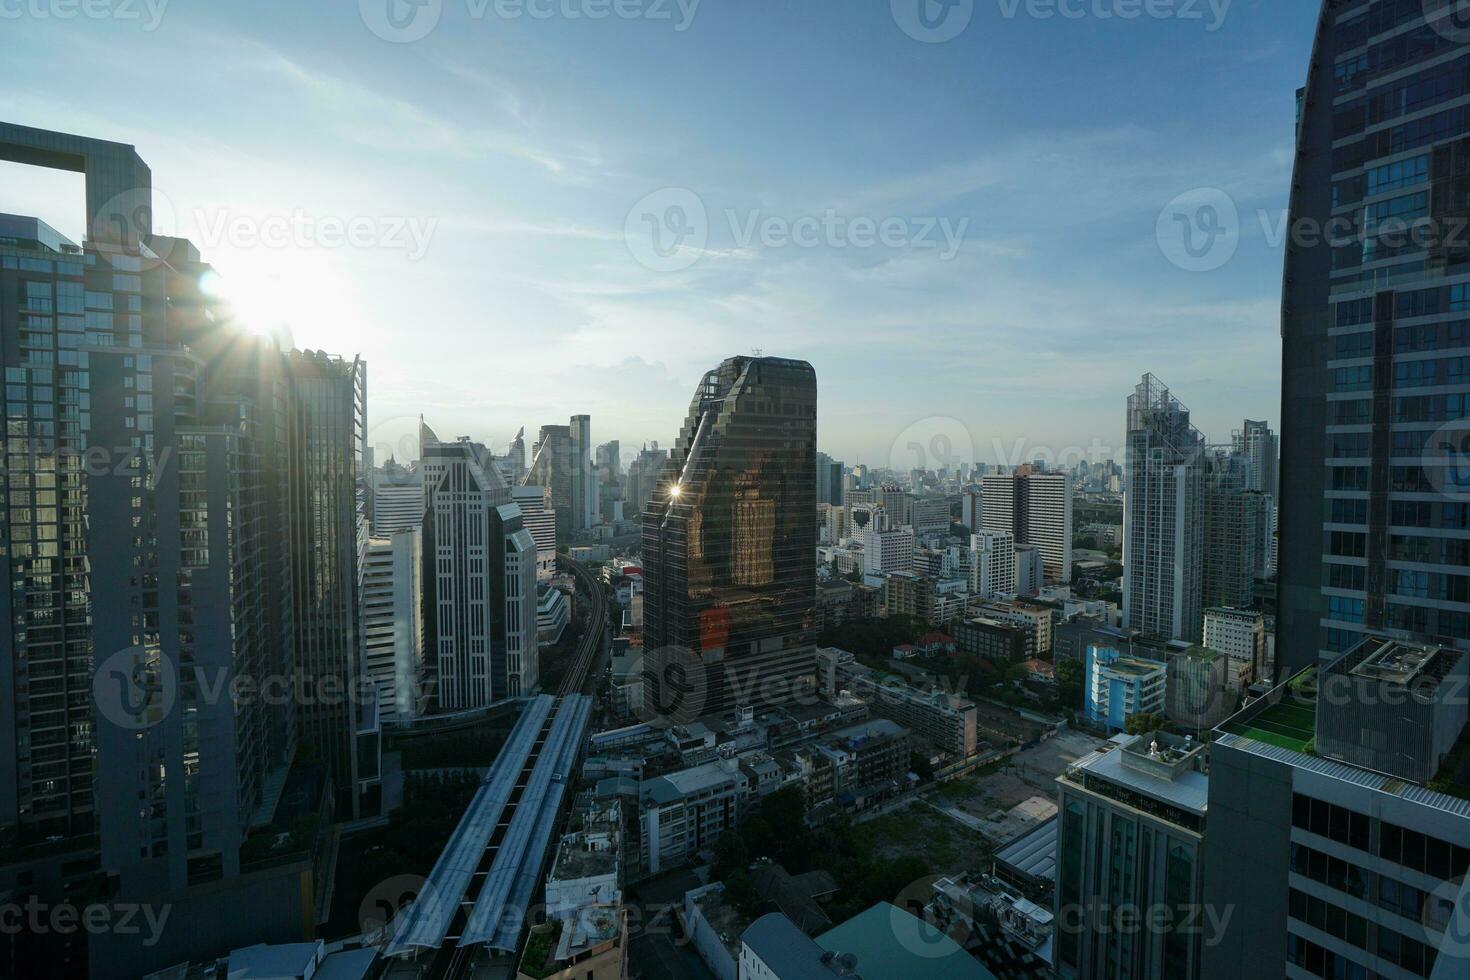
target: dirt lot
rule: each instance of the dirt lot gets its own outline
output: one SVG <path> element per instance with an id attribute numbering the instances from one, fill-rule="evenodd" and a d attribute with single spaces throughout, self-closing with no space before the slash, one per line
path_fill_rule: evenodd
<path id="1" fill-rule="evenodd" d="M 989 847 L 983 836 L 930 807 L 922 801 L 914 800 L 909 806 L 878 818 L 855 825 L 856 832 L 872 847 L 874 855 L 886 859 L 913 856 L 921 857 L 936 873 L 954 873 L 980 866 L 989 851 Z"/>
<path id="2" fill-rule="evenodd" d="M 1013 740 L 1023 744 L 1039 736 L 1044 729 L 1042 725 L 1027 720 L 1014 710 L 982 701 L 977 703 L 977 724 L 980 737 L 997 745 L 1004 745 Z"/>

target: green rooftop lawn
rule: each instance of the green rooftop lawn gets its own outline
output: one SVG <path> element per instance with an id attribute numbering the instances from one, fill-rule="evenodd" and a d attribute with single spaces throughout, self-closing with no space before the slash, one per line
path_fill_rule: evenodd
<path id="1" fill-rule="evenodd" d="M 1297 752 L 1306 752 L 1315 735 L 1315 711 L 1312 707 L 1283 701 L 1265 711 L 1254 719 L 1228 727 L 1231 733 Z"/>

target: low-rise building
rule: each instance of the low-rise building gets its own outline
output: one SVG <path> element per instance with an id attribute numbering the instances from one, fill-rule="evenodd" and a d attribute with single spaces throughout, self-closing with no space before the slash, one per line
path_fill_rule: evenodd
<path id="1" fill-rule="evenodd" d="M 1129 719 L 1139 714 L 1160 714 L 1164 713 L 1167 665 L 1162 662 L 1124 654 L 1114 648 L 1092 646 L 1088 648 L 1084 672 L 1084 710 L 1087 718 L 1114 731 L 1123 731 Z"/>
<path id="2" fill-rule="evenodd" d="M 888 719 L 908 729 L 917 738 L 940 752 L 962 759 L 972 757 L 978 750 L 978 726 L 976 704 L 963 696 L 913 686 L 894 677 L 881 676 L 858 662 L 852 653 L 831 648 L 820 648 L 818 652 L 818 663 L 824 690 L 830 693 L 846 691 L 865 702 L 871 715 Z"/>
<path id="3" fill-rule="evenodd" d="M 1204 612 L 1204 645 L 1221 652 L 1228 658 L 1232 684 L 1243 687 L 1257 680 L 1269 680 L 1265 675 L 1266 631 L 1264 614 L 1258 611 L 1215 606 Z"/>
<path id="4" fill-rule="evenodd" d="M 959 649 L 963 652 L 1000 664 L 1018 663 L 1027 660 L 1033 645 L 1031 631 L 1013 623 L 982 616 L 971 616 L 959 623 L 955 633 Z"/>

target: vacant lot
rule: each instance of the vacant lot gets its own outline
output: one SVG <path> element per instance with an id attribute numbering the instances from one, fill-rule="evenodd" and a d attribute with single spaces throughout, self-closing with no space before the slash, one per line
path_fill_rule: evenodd
<path id="1" fill-rule="evenodd" d="M 918 857 L 935 873 L 954 873 L 978 867 L 985 863 L 990 852 L 990 847 L 983 836 L 919 801 L 914 801 L 909 806 L 873 820 L 854 825 L 854 835 L 873 856 L 883 859 Z"/>

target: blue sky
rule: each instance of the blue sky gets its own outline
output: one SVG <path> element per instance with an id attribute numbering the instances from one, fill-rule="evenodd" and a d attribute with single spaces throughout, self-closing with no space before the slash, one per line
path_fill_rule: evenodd
<path id="1" fill-rule="evenodd" d="M 90 0 L 92 15 L 61 19 L 68 0 L 3 0 L 0 13 L 0 75 L 8 121 L 134 143 L 153 169 L 161 229 L 193 236 L 256 321 L 288 321 L 297 344 L 368 358 L 371 423 L 378 452 L 404 444 L 420 411 L 443 433 L 468 433 L 500 447 L 516 431 L 590 412 L 596 439 L 672 441 L 699 375 L 727 355 L 757 350 L 810 360 L 819 372 L 821 447 L 850 462 L 905 461 L 907 443 L 948 435 L 959 454 L 993 462 L 1121 441 L 1125 397 L 1145 370 L 1159 374 L 1218 441 L 1247 416 L 1277 419 L 1281 250 L 1270 233 L 1287 203 L 1296 91 L 1304 77 L 1317 5 L 1306 0 L 1151 0 L 1160 16 L 1118 17 L 1144 0 L 1061 0 L 1000 0 L 957 0 L 970 19 L 956 38 L 932 44 L 904 33 L 919 2 L 944 29 L 935 0 L 588 0 L 420 0 L 384 20 L 385 1 Z M 1192 272 L 1169 259 L 1170 201 L 1218 201 L 1217 188 L 1239 215 L 1239 237 Z M 0 163 L 0 210 L 37 214 L 75 236 L 82 234 L 78 179 Z M 434 22 L 425 37 L 400 44 L 368 29 L 397 22 L 413 34 Z M 332 223 L 356 229 L 345 243 Z"/>

